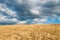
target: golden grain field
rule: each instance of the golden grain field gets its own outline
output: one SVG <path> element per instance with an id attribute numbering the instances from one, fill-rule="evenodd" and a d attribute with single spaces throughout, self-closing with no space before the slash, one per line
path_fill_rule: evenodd
<path id="1" fill-rule="evenodd" d="M 38 25 L 40 24 L 36 25 L 35 24 L 31 25 L 7 25 L 3 26 L 5 25 L 1 26 L 0 27 L 0 40 L 60 40 L 60 24 L 56 24 L 55 26 L 55 24 L 43 25 Z"/>

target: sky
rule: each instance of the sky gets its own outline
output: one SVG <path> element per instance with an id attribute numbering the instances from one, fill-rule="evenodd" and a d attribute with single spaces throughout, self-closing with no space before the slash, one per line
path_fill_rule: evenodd
<path id="1" fill-rule="evenodd" d="M 17 24 L 60 24 L 60 0 L 0 0 L 0 25 L 4 25 Z"/>

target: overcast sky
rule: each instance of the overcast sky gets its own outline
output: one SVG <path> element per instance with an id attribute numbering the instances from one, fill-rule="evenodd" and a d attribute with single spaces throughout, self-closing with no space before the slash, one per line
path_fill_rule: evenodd
<path id="1" fill-rule="evenodd" d="M 8 24 L 60 24 L 60 1 L 58 0 L 0 0 L 0 25 L 2 25 L 5 24 L 3 25 Z"/>

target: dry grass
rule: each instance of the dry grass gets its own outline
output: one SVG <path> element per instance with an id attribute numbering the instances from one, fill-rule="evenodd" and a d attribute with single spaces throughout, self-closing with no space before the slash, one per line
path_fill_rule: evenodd
<path id="1" fill-rule="evenodd" d="M 60 25 L 58 24 L 54 25 L 54 24 L 50 25 L 11 25 L 7 26 L 9 25 L 4 26 L 0 26 L 0 40 L 60 40 Z"/>

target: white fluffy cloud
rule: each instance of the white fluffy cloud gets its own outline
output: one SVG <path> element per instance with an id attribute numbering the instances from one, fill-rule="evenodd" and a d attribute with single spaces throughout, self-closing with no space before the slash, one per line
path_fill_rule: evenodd
<path id="1" fill-rule="evenodd" d="M 37 18 L 33 20 L 36 22 L 46 22 L 47 20 L 48 19 L 43 19 L 45 18 L 41 19 Z"/>
<path id="2" fill-rule="evenodd" d="M 10 9 L 4 4 L 0 3 L 0 20 L 0 24 L 1 22 L 4 23 L 8 23 L 6 24 L 10 23 L 14 23 L 18 22 L 17 18 L 13 18 L 17 16 L 15 11 L 13 11 Z M 1 13 L 2 12 L 3 12 L 10 16 L 14 17 L 10 19 L 11 18 L 7 18 L 9 17 L 2 14 L 4 13 Z"/>
<path id="3" fill-rule="evenodd" d="M 35 15 L 40 15 L 40 14 L 39 10 L 33 9 L 29 11 L 31 12 L 31 13 Z"/>
<path id="4" fill-rule="evenodd" d="M 0 14 L 0 22 L 17 22 L 19 21 L 15 18 L 11 18 L 13 19 L 6 18 L 8 17 Z"/>
<path id="5" fill-rule="evenodd" d="M 4 12 L 9 15 L 15 17 L 17 16 L 15 11 L 14 11 L 10 9 L 4 4 L 0 3 L 0 11 L 3 12 Z"/>
<path id="6" fill-rule="evenodd" d="M 36 8 L 32 8 L 31 7 L 30 12 L 35 15 L 40 15 L 42 11 L 42 7 L 34 7 Z"/>

